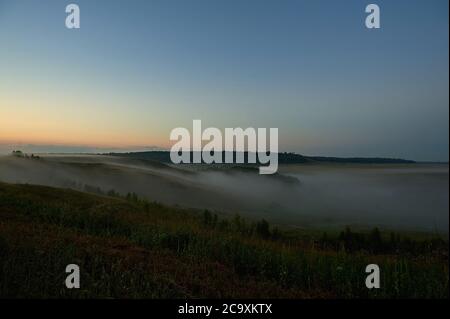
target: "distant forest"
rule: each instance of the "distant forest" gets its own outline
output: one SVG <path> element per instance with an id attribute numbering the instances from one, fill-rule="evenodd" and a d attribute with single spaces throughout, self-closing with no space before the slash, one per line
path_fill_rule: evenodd
<path id="1" fill-rule="evenodd" d="M 311 156 L 306 156 L 294 153 L 279 153 L 278 160 L 279 164 L 292 164 L 315 163 L 319 162 L 322 163 L 341 163 L 364 164 L 411 164 L 417 162 L 410 160 L 389 158 L 367 157 L 368 158 L 360 157 L 351 157 L 347 158 L 335 157 Z M 150 160 L 165 163 L 171 163 L 169 151 L 149 151 L 145 152 L 112 153 L 103 154 L 106 155 L 126 157 L 137 159 Z M 248 152 L 244 152 L 244 162 L 248 164 Z M 233 152 L 233 158 L 236 158 L 236 152 Z M 222 159 L 225 156 L 225 152 L 222 152 Z M 191 152 L 191 163 L 193 156 L 193 152 Z"/>

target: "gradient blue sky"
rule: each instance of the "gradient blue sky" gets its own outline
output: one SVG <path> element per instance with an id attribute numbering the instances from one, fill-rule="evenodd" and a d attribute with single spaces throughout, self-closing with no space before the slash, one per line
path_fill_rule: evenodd
<path id="1" fill-rule="evenodd" d="M 201 119 L 204 127 L 279 127 L 280 150 L 306 154 L 340 156 L 377 156 L 449 161 L 449 81 L 448 0 L 333 1 L 217 0 L 158 1 L 54 0 L 48 1 L 0 0 L 0 143 L 7 145 L 19 143 L 70 145 L 113 147 L 169 146 L 169 132 L 176 127 L 191 127 L 193 119 Z M 65 6 L 71 2 L 79 4 L 81 11 L 81 30 L 65 29 Z M 365 29 L 365 5 L 375 3 L 381 7 L 381 30 Z"/>

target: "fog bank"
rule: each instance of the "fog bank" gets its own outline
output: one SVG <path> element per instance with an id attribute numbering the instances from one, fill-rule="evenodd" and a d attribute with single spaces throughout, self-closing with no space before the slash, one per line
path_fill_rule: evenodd
<path id="1" fill-rule="evenodd" d="M 237 213 L 254 218 L 265 218 L 275 223 L 297 227 L 328 227 L 350 225 L 408 229 L 448 231 L 449 187 L 448 165 L 426 165 L 422 164 L 404 165 L 281 165 L 277 175 L 259 175 L 256 168 L 233 168 L 220 166 L 168 165 L 155 162 L 110 156 L 66 155 L 48 155 L 36 159 L 7 156 L 0 158 L 0 181 L 12 183 L 26 183 L 81 189 L 86 185 L 99 188 L 106 192 L 112 189 L 123 194 L 134 192 L 142 197 L 172 205 L 211 209 L 228 214 Z"/>

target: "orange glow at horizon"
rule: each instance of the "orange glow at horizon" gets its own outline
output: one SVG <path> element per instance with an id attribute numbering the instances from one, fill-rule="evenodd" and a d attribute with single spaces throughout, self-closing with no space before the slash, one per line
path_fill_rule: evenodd
<path id="1" fill-rule="evenodd" d="M 119 121 L 114 116 L 106 116 L 100 112 L 96 114 L 79 114 L 72 116 L 66 114 L 55 112 L 47 107 L 44 109 L 36 107 L 21 107 L 9 108 L 3 107 L 0 100 L 0 144 L 27 144 L 52 145 L 127 148 L 134 147 L 169 147 L 169 135 L 163 127 L 149 124 L 147 129 L 140 126 L 133 126 L 133 121 Z"/>

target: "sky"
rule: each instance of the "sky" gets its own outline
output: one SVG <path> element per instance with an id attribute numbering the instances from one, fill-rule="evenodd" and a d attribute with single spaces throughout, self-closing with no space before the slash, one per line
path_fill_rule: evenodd
<path id="1" fill-rule="evenodd" d="M 109 0 L 0 0 L 0 153 L 19 144 L 39 150 L 79 151 L 97 149 L 125 150 L 170 147 L 169 132 L 179 126 L 192 130 L 192 120 L 200 119 L 204 128 L 249 127 L 278 127 L 280 150 L 310 155 L 394 157 L 428 161 L 449 161 L 449 25 L 447 0 L 398 0 L 394 1 L 330 0 L 188 0 L 133 0 L 129 1 Z M 370 3 L 377 3 L 381 10 L 381 29 L 365 28 L 365 6 Z M 78 4 L 81 12 L 81 29 L 65 28 L 65 6 L 72 2 Z"/>

